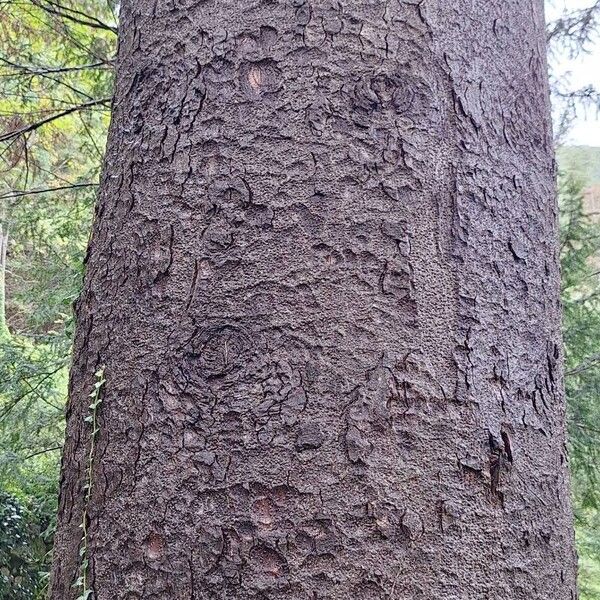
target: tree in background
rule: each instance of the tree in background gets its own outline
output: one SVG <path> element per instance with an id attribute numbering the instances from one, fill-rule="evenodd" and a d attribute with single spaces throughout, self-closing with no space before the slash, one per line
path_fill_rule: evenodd
<path id="1" fill-rule="evenodd" d="M 590 1 L 589 5 L 582 8 L 567 10 L 560 18 L 548 24 L 548 43 L 550 63 L 550 77 L 553 99 L 555 118 L 555 138 L 560 141 L 564 138 L 578 112 L 584 109 L 600 110 L 600 93 L 593 85 L 589 84 L 574 90 L 570 82 L 554 74 L 552 68 L 554 61 L 561 58 L 567 53 L 571 58 L 575 58 L 588 51 L 598 40 L 600 21 L 600 0 Z M 547 0 L 547 4 L 555 4 L 556 0 Z"/>
<path id="2" fill-rule="evenodd" d="M 584 181 L 566 173 L 561 178 L 559 199 L 561 204 L 561 240 L 562 296 L 564 311 L 564 338 L 566 350 L 566 392 L 569 403 L 570 459 L 575 502 L 580 562 L 580 589 L 582 600 L 595 600 L 600 597 L 600 489 L 598 475 L 600 460 L 600 339 L 600 281 L 598 276 L 600 240 L 600 226 L 586 211 L 584 204 Z M 568 157 L 563 156 L 564 162 L 568 162 Z"/>

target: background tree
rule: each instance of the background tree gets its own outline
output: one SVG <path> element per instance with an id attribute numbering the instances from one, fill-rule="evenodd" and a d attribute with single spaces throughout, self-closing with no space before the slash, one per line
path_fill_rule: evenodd
<path id="1" fill-rule="evenodd" d="M 600 229 L 598 223 L 585 211 L 583 182 L 594 183 L 593 173 L 600 165 L 600 160 L 591 165 L 591 178 L 580 179 L 568 174 L 561 178 L 560 194 L 561 208 L 561 235 L 562 295 L 564 310 L 564 338 L 566 350 L 566 392 L 569 402 L 570 460 L 575 502 L 580 560 L 580 585 L 582 599 L 595 599 L 600 597 L 600 527 L 599 499 L 600 489 L 598 478 L 600 427 L 600 345 L 597 333 L 600 329 L 600 283 L 598 277 L 598 260 L 600 244 Z M 562 152 L 563 163 L 569 164 L 569 156 Z"/>
<path id="2" fill-rule="evenodd" d="M 566 10 L 562 16 L 548 24 L 548 41 L 550 64 L 550 77 L 555 117 L 555 124 L 554 128 L 555 138 L 559 141 L 564 138 L 577 114 L 583 109 L 600 110 L 600 94 L 593 84 L 589 84 L 574 89 L 570 81 L 561 74 L 556 74 L 553 67 L 567 54 L 573 59 L 591 50 L 598 39 L 600 19 L 600 1 L 591 1 L 589 5 L 582 8 Z M 555 0 L 548 0 L 549 5 L 555 5 Z"/>

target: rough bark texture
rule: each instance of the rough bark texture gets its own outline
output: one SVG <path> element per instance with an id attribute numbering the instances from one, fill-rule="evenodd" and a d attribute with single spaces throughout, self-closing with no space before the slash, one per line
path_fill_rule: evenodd
<path id="1" fill-rule="evenodd" d="M 545 58 L 542 0 L 254 0 L 127 0 L 123 2 L 116 103 L 84 290 L 80 298 L 51 599 L 74 598 L 90 429 L 84 421 L 97 367 L 107 366 L 89 506 L 89 573 L 96 600 L 138 599 L 569 600 L 575 597 L 575 564 L 565 448 L 554 169 Z"/>

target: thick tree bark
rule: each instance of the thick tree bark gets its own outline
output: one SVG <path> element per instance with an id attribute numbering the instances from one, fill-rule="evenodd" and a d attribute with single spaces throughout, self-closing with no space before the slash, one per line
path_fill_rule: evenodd
<path id="1" fill-rule="evenodd" d="M 569 600 L 575 597 L 575 564 L 565 445 L 554 168 L 545 57 L 542 0 L 354 0 L 340 3 L 327 0 L 125 0 L 123 6 L 115 109 L 84 290 L 80 299 L 51 598 L 61 600 L 76 598 L 82 518 L 87 515 L 87 574 L 96 599 L 255 599 Z M 85 421 L 96 370 L 103 365 L 106 378 L 90 478 L 90 425 Z"/>

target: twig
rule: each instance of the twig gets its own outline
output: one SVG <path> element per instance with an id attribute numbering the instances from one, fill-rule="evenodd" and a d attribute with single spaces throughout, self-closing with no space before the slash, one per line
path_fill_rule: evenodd
<path id="1" fill-rule="evenodd" d="M 83 12 L 60 4 L 52 0 L 31 0 L 32 4 L 55 16 L 69 20 L 78 24 L 93 28 L 105 30 L 117 34 L 117 28 L 108 24 L 93 16 Z"/>
<path id="2" fill-rule="evenodd" d="M 587 370 L 596 366 L 600 363 L 600 354 L 595 354 L 584 360 L 581 364 L 574 368 L 566 371 L 565 374 L 566 377 L 575 375 L 582 372 Z"/>
<path id="3" fill-rule="evenodd" d="M 31 124 L 25 126 L 11 132 L 0 135 L 0 142 L 6 142 L 25 134 L 36 130 L 42 126 L 78 111 L 85 110 L 103 104 L 108 104 L 111 100 L 111 98 L 103 98 L 98 100 L 94 100 L 68 109 Z"/>
<path id="4" fill-rule="evenodd" d="M 9 199 L 32 195 L 61 191 L 71 189 L 75 189 L 91 187 L 97 187 L 99 183 L 82 183 L 78 184 L 74 184 L 43 189 L 25 190 L 19 190 L 5 194 L 0 195 L 0 199 Z"/>
<path id="5" fill-rule="evenodd" d="M 101 61 L 84 65 L 79 65 L 59 67 L 28 65 L 24 65 L 12 62 L 5 58 L 0 57 L 0 61 L 17 70 L 25 72 L 29 74 L 35 75 L 58 74 L 63 73 L 76 72 L 94 69 L 105 69 L 112 68 L 112 62 L 108 61 Z"/>
<path id="6" fill-rule="evenodd" d="M 22 459 L 24 461 L 28 460 L 37 456 L 50 452 L 57 451 L 62 449 L 62 446 L 57 446 L 49 448 L 48 448 L 38 451 L 27 456 Z"/>

